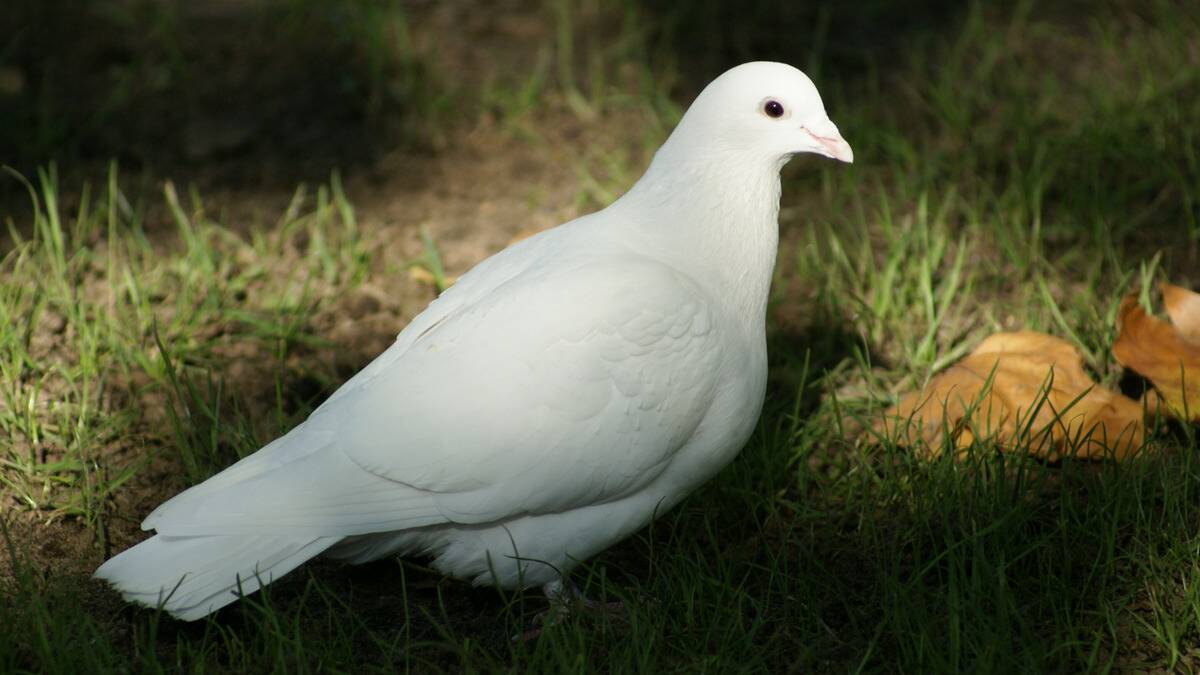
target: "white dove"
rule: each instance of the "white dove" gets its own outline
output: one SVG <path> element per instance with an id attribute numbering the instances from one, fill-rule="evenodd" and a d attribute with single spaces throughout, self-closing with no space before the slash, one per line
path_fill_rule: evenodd
<path id="1" fill-rule="evenodd" d="M 158 534 L 105 562 L 95 573 L 132 601 L 162 608 L 182 620 L 199 619 L 321 554 L 358 563 L 398 554 L 424 554 L 445 575 L 506 588 L 542 587 L 552 599 L 564 593 L 564 575 L 580 562 L 626 537 L 678 502 L 729 463 L 747 441 L 761 412 L 767 375 L 765 314 L 777 247 L 781 167 L 796 153 L 816 153 L 851 163 L 852 151 L 828 117 L 815 86 L 802 72 L 786 64 L 754 61 L 728 70 L 703 89 L 634 187 L 607 208 L 531 237 L 481 262 L 416 317 L 387 349 L 294 429 L 219 474 L 158 506 L 141 526 Z"/>

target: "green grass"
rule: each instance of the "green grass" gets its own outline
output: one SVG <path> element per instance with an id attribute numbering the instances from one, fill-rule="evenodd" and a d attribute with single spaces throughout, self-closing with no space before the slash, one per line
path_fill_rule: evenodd
<path id="1" fill-rule="evenodd" d="M 785 172 L 781 248 L 770 322 L 771 378 L 764 415 L 749 446 L 717 479 L 634 538 L 582 565 L 575 578 L 591 597 L 624 600 L 624 616 L 569 615 L 532 643 L 511 642 L 545 605 L 535 594 L 511 594 L 441 580 L 417 561 L 385 561 L 358 568 L 314 563 L 207 621 L 187 625 L 122 603 L 85 575 L 157 500 L 222 468 L 294 424 L 370 356 L 333 337 L 333 327 L 366 286 L 406 287 L 405 264 L 420 264 L 445 281 L 439 249 L 428 233 L 411 232 L 419 260 L 381 260 L 379 235 L 362 226 L 336 175 L 318 190 L 302 190 L 276 221 L 231 224 L 199 196 L 167 183 L 160 194 L 131 200 L 115 167 L 97 191 L 60 185 L 52 168 L 28 181 L 33 217 L 20 216 L 0 268 L 0 494 L 12 569 L 0 576 L 0 670 L 54 672 L 86 670 L 656 672 L 1046 672 L 1200 668 L 1200 459 L 1194 427 L 1160 424 L 1143 457 L 1118 465 L 1067 460 L 1049 465 L 979 443 L 959 459 L 919 460 L 906 450 L 857 432 L 899 394 L 919 386 L 991 332 L 1027 326 L 1077 343 L 1097 381 L 1116 388 L 1124 376 L 1110 354 L 1120 296 L 1160 278 L 1200 288 L 1200 178 L 1194 120 L 1200 119 L 1200 10 L 1185 1 L 1144 4 L 1108 2 L 1080 14 L 1048 12 L 1028 2 L 1005 9 L 969 8 L 927 30 L 910 30 L 902 58 L 885 61 L 837 42 L 838 13 L 811 24 L 784 56 L 801 65 L 829 58 L 819 72 L 829 111 L 857 152 L 852 168 L 803 157 Z M 576 139 L 569 149 L 581 206 L 602 205 L 628 186 L 679 110 L 665 98 L 689 52 L 669 26 L 691 26 L 696 17 L 622 5 L 556 3 L 547 8 L 548 41 L 527 81 L 490 81 L 472 104 L 502 120 L 499 130 L 536 143 L 554 142 L 537 130 L 557 118 L 599 129 L 618 124 L 615 143 Z M 86 533 L 81 565 L 51 568 L 18 524 Z M 615 25 L 623 40 L 609 50 L 584 38 L 587 25 Z M 747 15 L 772 26 L 767 9 Z"/>

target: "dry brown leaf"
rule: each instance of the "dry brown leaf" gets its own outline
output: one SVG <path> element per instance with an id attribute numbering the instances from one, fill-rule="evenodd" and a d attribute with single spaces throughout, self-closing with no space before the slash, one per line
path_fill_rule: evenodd
<path id="1" fill-rule="evenodd" d="M 1118 311 L 1119 336 L 1113 346 L 1113 355 L 1117 362 L 1151 380 L 1165 404 L 1167 412 L 1177 418 L 1200 422 L 1200 295 L 1179 287 L 1163 284 L 1164 306 L 1175 325 L 1170 324 L 1146 313 L 1137 301 L 1136 294 L 1127 295 L 1122 301 Z"/>
<path id="2" fill-rule="evenodd" d="M 966 357 L 933 378 L 923 390 L 905 395 L 896 405 L 888 409 L 875 429 L 903 445 L 922 449 L 930 455 L 939 453 L 947 434 L 957 450 L 969 447 L 976 440 L 990 440 L 1006 451 L 1021 451 L 1052 460 L 1066 456 L 1123 459 L 1141 446 L 1144 433 L 1143 404 L 1097 385 L 1084 370 L 1081 356 L 1069 342 L 1034 331 L 997 333 L 984 340 Z"/>
<path id="3" fill-rule="evenodd" d="M 1163 297 L 1164 307 L 1175 328 L 1185 340 L 1193 343 L 1200 344 L 1200 294 L 1178 286 L 1164 283 L 1160 286 Z"/>

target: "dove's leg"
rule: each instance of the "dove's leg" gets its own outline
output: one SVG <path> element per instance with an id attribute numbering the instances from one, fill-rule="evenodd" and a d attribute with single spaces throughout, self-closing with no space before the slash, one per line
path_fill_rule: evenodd
<path id="1" fill-rule="evenodd" d="M 561 577 L 542 586 L 543 592 L 552 605 L 568 611 L 573 607 L 580 607 L 590 610 L 609 610 L 618 611 L 623 609 L 623 603 L 619 601 L 613 602 L 600 602 L 589 599 L 582 593 L 574 583 L 567 581 Z"/>
<path id="2" fill-rule="evenodd" d="M 553 604 L 565 604 L 581 594 L 573 583 L 566 582 L 561 576 L 553 581 L 543 584 L 542 589 L 544 596 Z"/>
<path id="3" fill-rule="evenodd" d="M 551 605 L 548 609 L 538 613 L 533 619 L 534 627 L 513 638 L 522 641 L 529 641 L 539 637 L 544 627 L 556 623 L 562 616 L 575 611 L 581 611 L 599 614 L 617 615 L 624 611 L 624 603 L 619 601 L 611 602 L 594 601 L 586 597 L 575 584 L 560 578 L 543 585 L 542 590 Z"/>

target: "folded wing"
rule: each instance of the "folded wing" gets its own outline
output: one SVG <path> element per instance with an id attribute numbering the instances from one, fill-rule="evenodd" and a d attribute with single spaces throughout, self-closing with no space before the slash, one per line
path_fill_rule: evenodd
<path id="1" fill-rule="evenodd" d="M 384 532 L 439 523 L 486 523 L 529 513 L 555 512 L 620 498 L 648 485 L 694 434 L 713 399 L 724 349 L 712 303 L 692 281 L 662 263 L 626 256 L 619 260 L 597 257 L 511 276 L 473 302 L 450 303 L 436 316 L 406 330 L 395 345 L 337 392 L 302 425 L 227 471 L 169 501 L 149 516 L 143 526 L 171 536 L 267 532 L 322 537 Z"/>

